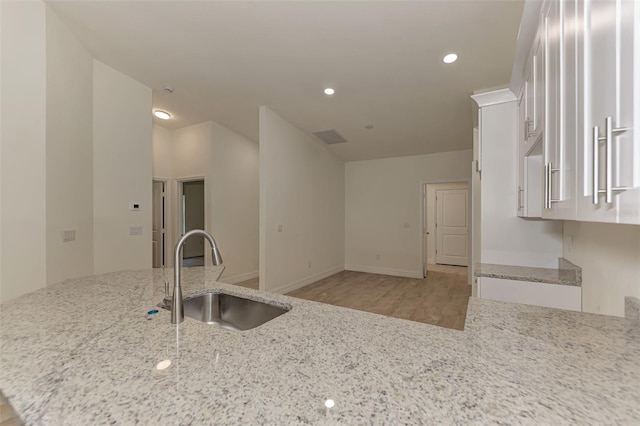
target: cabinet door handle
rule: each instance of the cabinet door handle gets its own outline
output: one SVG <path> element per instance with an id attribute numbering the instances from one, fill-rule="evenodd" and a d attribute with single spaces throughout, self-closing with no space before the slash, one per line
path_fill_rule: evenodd
<path id="1" fill-rule="evenodd" d="M 543 206 L 546 210 L 550 208 L 548 200 L 549 200 L 550 184 L 549 186 L 550 180 L 550 163 L 546 163 L 544 167 L 544 199 Z"/>
<path id="2" fill-rule="evenodd" d="M 595 205 L 599 204 L 599 127 L 594 125 L 593 130 L 593 139 L 592 143 L 593 147 L 592 175 L 592 184 L 593 194 L 592 203 Z"/>
<path id="3" fill-rule="evenodd" d="M 518 210 L 520 210 L 524 208 L 524 188 L 523 188 L 519 186 L 518 189 Z"/>
<path id="4" fill-rule="evenodd" d="M 613 203 L 612 195 L 614 191 L 624 191 L 632 187 L 613 187 L 613 160 L 612 153 L 613 135 L 630 130 L 631 128 L 627 127 L 613 128 L 613 118 L 610 116 L 605 118 L 605 136 L 599 137 L 599 126 L 593 127 L 593 204 L 599 204 L 599 194 L 605 193 L 605 203 Z M 605 190 L 599 189 L 599 142 L 605 141 Z"/>
<path id="5" fill-rule="evenodd" d="M 560 172 L 560 168 L 553 168 L 552 163 L 548 162 L 545 166 L 545 188 L 544 199 L 544 208 L 551 209 L 553 203 L 557 203 L 561 201 L 560 199 L 553 199 L 552 194 L 552 174 L 556 172 Z"/>
<path id="6" fill-rule="evenodd" d="M 535 136 L 535 131 L 531 131 L 531 125 L 533 124 L 533 120 L 527 120 L 525 121 L 526 125 L 526 129 L 527 137 L 528 138 Z"/>
<path id="7" fill-rule="evenodd" d="M 606 117 L 605 122 L 605 203 L 612 203 L 612 135 L 612 117 Z"/>

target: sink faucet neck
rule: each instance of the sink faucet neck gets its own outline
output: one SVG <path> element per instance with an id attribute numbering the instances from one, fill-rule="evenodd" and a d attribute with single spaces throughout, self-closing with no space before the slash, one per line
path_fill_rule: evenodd
<path id="1" fill-rule="evenodd" d="M 184 319 L 184 308 L 181 284 L 182 253 L 182 249 L 186 241 L 192 236 L 199 235 L 208 240 L 212 248 L 212 257 L 213 265 L 217 266 L 222 264 L 222 259 L 216 243 L 214 239 L 210 234 L 203 230 L 195 229 L 184 234 L 177 243 L 174 250 L 174 288 L 171 313 L 171 323 L 176 324 L 181 323 Z"/>

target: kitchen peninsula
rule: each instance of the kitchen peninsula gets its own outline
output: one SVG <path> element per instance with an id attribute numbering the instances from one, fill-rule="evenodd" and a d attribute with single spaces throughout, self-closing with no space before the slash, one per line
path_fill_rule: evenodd
<path id="1" fill-rule="evenodd" d="M 270 300 L 293 307 L 290 311 L 259 327 L 243 332 L 226 330 L 187 318 L 177 327 L 170 323 L 170 312 L 162 310 L 147 320 L 147 312 L 163 299 L 164 281 L 160 270 L 127 271 L 69 280 L 37 291 L 0 305 L 0 388 L 25 424 L 385 424 L 639 424 L 640 412 L 640 321 L 470 298 L 464 332 L 216 283 L 217 272 L 202 267 L 185 269 L 183 276 L 185 295 L 209 287 L 259 300 Z M 157 368 L 165 359 L 172 362 L 166 370 Z M 326 400 L 336 403 L 327 409 Z"/>

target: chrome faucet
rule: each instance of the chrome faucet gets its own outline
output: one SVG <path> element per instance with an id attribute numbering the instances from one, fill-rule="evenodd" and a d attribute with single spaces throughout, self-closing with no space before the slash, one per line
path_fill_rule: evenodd
<path id="1" fill-rule="evenodd" d="M 184 308 L 181 284 L 182 250 L 184 243 L 191 237 L 195 235 L 201 235 L 207 239 L 211 245 L 212 249 L 212 255 L 213 265 L 217 266 L 222 264 L 222 259 L 214 239 L 210 234 L 203 230 L 198 229 L 194 229 L 183 235 L 176 245 L 174 252 L 174 288 L 171 313 L 171 324 L 177 324 L 183 322 L 184 318 Z"/>

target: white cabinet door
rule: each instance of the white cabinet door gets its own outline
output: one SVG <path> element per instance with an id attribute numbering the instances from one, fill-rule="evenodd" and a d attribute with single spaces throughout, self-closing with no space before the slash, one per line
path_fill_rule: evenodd
<path id="1" fill-rule="evenodd" d="M 523 75 L 522 97 L 519 105 L 521 129 L 518 160 L 518 181 L 517 214 L 521 217 L 531 217 L 540 218 L 542 209 L 542 199 L 539 191 L 542 187 L 542 181 L 538 182 L 537 178 L 543 176 L 543 168 L 542 161 L 537 161 L 538 157 L 542 155 L 541 147 L 543 143 L 545 128 L 545 31 L 544 23 L 545 13 L 539 15 L 538 28 L 529 56 L 529 60 Z M 530 156 L 536 156 L 535 160 L 531 161 Z M 534 168 L 540 167 L 539 171 Z"/>
<path id="2" fill-rule="evenodd" d="M 561 27 L 561 1 L 548 2 L 543 12 L 543 26 L 545 57 L 545 72 L 544 76 L 545 98 L 544 142 L 543 148 L 544 168 L 544 195 L 543 216 L 548 217 L 553 204 L 559 201 L 559 183 L 562 169 L 560 167 L 562 152 L 561 148 L 562 142 L 562 134 L 561 130 L 562 118 L 560 114 L 562 101 L 562 45 L 563 41 Z"/>
<path id="3" fill-rule="evenodd" d="M 542 30 L 538 34 L 534 42 L 526 72 L 524 89 L 525 121 L 525 129 L 526 139 L 525 144 L 531 148 L 540 137 L 542 133 L 544 125 L 544 43 Z"/>
<path id="4" fill-rule="evenodd" d="M 576 68 L 575 25 L 569 24 L 575 21 L 575 0 L 549 2 L 543 12 L 545 67 L 545 108 L 544 131 L 544 182 L 543 217 L 553 219 L 576 219 L 575 185 L 575 156 L 576 136 L 575 132 L 576 82 Z"/>
<path id="5" fill-rule="evenodd" d="M 526 196 L 525 185 L 525 164 L 524 166 L 526 151 L 526 128 L 527 124 L 526 117 L 526 108 L 525 87 L 523 87 L 522 93 L 518 103 L 518 119 L 519 123 L 518 140 L 517 160 L 518 168 L 517 196 L 516 207 L 517 215 L 521 217 L 525 217 L 525 200 Z"/>
<path id="6" fill-rule="evenodd" d="M 639 39 L 640 25 L 640 6 L 635 1 L 597 0 L 584 0 L 580 5 L 580 14 L 584 18 L 580 27 L 581 97 L 579 104 L 582 108 L 580 120 L 578 151 L 579 168 L 578 179 L 578 220 L 619 223 L 640 224 L 640 123 L 640 70 L 634 68 L 634 63 L 640 61 L 639 47 L 635 41 Z"/>
<path id="7" fill-rule="evenodd" d="M 542 28 L 542 22 L 540 22 L 537 40 L 534 44 L 532 60 L 534 69 L 534 81 L 533 96 L 534 100 L 533 105 L 534 110 L 531 119 L 533 120 L 532 129 L 534 134 L 532 142 L 535 143 L 536 140 L 539 139 L 544 128 L 544 119 L 545 115 L 544 111 L 545 99 L 544 83 L 545 77 L 544 73 L 545 67 L 545 62 L 544 42 Z"/>

